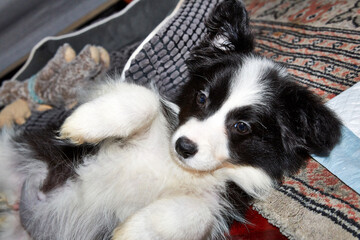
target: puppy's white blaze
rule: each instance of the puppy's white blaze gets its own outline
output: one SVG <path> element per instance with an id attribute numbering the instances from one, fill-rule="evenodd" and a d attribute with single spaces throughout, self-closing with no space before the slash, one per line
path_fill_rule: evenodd
<path id="1" fill-rule="evenodd" d="M 222 174 L 226 176 L 240 187 L 247 193 L 251 196 L 258 199 L 262 199 L 266 197 L 269 192 L 273 187 L 273 182 L 270 176 L 261 169 L 255 167 L 247 166 L 240 166 L 233 168 L 224 168 L 217 170 L 217 174 Z"/>
<path id="2" fill-rule="evenodd" d="M 274 63 L 266 59 L 252 56 L 245 59 L 243 64 L 238 73 L 234 76 L 232 80 L 232 84 L 230 90 L 230 95 L 228 99 L 224 104 L 221 110 L 227 112 L 232 109 L 238 107 L 249 105 L 262 103 L 264 96 L 266 86 L 261 81 L 264 73 L 268 68 L 274 67 Z"/>

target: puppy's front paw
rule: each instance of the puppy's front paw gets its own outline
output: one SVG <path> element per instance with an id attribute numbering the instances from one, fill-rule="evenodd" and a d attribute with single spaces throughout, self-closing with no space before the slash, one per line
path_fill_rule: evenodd
<path id="1" fill-rule="evenodd" d="M 85 139 L 79 128 L 76 127 L 71 119 L 67 118 L 65 122 L 61 127 L 60 129 L 58 138 L 64 140 L 68 140 L 72 142 L 73 144 L 80 145 L 84 143 L 85 141 Z"/>
<path id="2" fill-rule="evenodd" d="M 118 226 L 114 231 L 113 233 L 112 240 L 128 240 L 147 239 L 155 239 L 145 235 L 148 235 L 144 233 L 147 231 L 143 230 L 145 231 L 141 233 L 137 231 L 130 231 L 132 230 L 125 227 Z"/>
<path id="3" fill-rule="evenodd" d="M 64 140 L 68 140 L 72 143 L 78 145 L 80 145 L 86 143 L 90 143 L 95 144 L 100 142 L 101 140 L 99 138 L 95 137 L 93 132 L 96 131 L 87 118 L 84 118 L 81 113 L 77 112 L 75 112 L 65 120 L 64 124 L 60 127 L 59 134 L 58 138 Z"/>
<path id="4" fill-rule="evenodd" d="M 114 230 L 112 240 L 121 240 L 126 238 L 123 238 L 127 235 L 126 234 L 122 229 L 121 227 L 118 227 Z"/>

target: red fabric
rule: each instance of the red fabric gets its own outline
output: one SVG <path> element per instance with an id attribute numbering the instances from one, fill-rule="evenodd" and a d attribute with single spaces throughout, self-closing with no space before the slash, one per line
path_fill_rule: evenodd
<path id="1" fill-rule="evenodd" d="M 231 237 L 228 239 L 235 240 L 288 240 L 285 236 L 281 234 L 278 228 L 272 225 L 256 211 L 252 209 L 249 209 L 246 214 L 246 218 L 250 224 L 246 224 L 235 222 L 232 226 L 230 232 Z"/>

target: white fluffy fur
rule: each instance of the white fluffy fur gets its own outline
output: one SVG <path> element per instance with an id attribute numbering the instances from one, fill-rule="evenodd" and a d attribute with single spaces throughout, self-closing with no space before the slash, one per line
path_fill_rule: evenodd
<path id="1" fill-rule="evenodd" d="M 119 223 L 115 230 L 113 239 L 119 240 L 144 239 L 199 239 L 208 238 L 219 239 L 226 230 L 225 220 L 220 215 L 229 205 L 221 196 L 228 180 L 234 181 L 248 193 L 255 197 L 262 197 L 271 187 L 271 179 L 262 171 L 256 168 L 219 164 L 229 157 L 226 148 L 226 138 L 221 121 L 226 110 L 236 106 L 231 96 L 217 115 L 202 124 L 193 119 L 178 130 L 182 133 L 195 128 L 200 132 L 201 137 L 207 140 L 210 147 L 202 149 L 203 160 L 189 164 L 194 169 L 211 171 L 194 171 L 180 165 L 174 152 L 167 120 L 162 111 L 159 96 L 147 88 L 127 83 L 113 82 L 103 86 L 94 99 L 80 106 L 65 122 L 60 131 L 62 138 L 69 138 L 75 143 L 89 142 L 102 144 L 97 156 L 89 157 L 77 170 L 79 177 L 75 180 L 68 180 L 65 185 L 42 197 L 37 197 L 38 201 L 34 203 L 30 228 L 43 229 L 56 232 L 56 239 L 93 239 L 96 232 L 104 225 L 110 228 Z M 24 149 L 15 149 L 8 143 L 9 135 L 4 134 L 0 147 L 0 164 L 15 174 L 15 178 L 4 177 L 10 181 L 6 185 L 17 186 L 15 192 L 7 192 L 14 199 L 19 198 L 19 188 L 23 179 L 27 179 L 26 184 L 38 187 L 44 179 L 46 174 L 44 166 L 35 160 L 22 158 L 21 153 Z M 36 239 L 49 239 L 47 232 L 36 230 L 34 234 Z M 15 165 L 21 162 L 26 162 L 29 169 L 19 171 Z M 258 84 L 250 82 L 248 88 L 255 90 Z M 201 132 L 203 128 L 212 127 L 212 133 Z M 206 164 L 211 166 L 208 170 Z"/>

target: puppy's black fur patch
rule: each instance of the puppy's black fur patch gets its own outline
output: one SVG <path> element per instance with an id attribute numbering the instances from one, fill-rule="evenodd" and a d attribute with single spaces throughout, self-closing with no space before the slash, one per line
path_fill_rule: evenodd
<path id="1" fill-rule="evenodd" d="M 76 178 L 76 167 L 83 163 L 84 157 L 89 154 L 92 155 L 97 153 L 98 149 L 97 145 L 90 145 L 86 144 L 80 145 L 75 145 L 65 140 L 61 140 L 57 138 L 57 133 L 59 130 L 61 125 L 69 114 L 65 114 L 63 119 L 57 119 L 60 121 L 50 122 L 38 129 L 30 131 L 24 131 L 14 137 L 13 142 L 20 147 L 22 147 L 30 150 L 28 157 L 39 160 L 46 163 L 48 167 L 48 174 L 40 190 L 46 193 L 62 185 L 70 178 Z"/>

